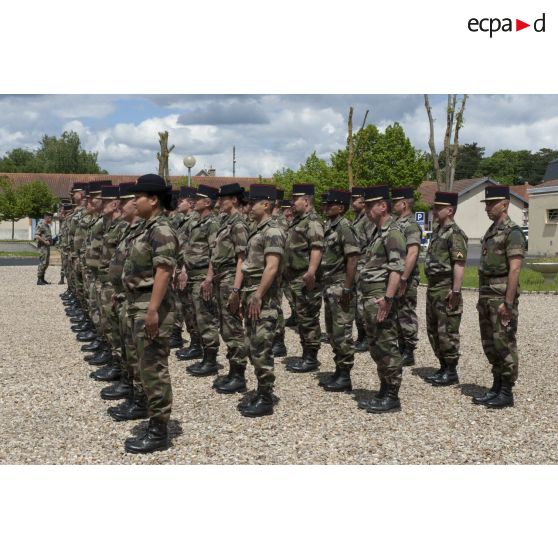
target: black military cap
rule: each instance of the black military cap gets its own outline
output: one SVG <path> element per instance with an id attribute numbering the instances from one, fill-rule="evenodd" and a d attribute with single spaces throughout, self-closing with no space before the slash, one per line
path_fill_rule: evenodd
<path id="1" fill-rule="evenodd" d="M 489 186 L 485 187 L 485 199 L 480 201 L 486 202 L 488 201 L 510 199 L 510 191 L 508 186 L 494 185 Z"/>
<path id="2" fill-rule="evenodd" d="M 129 192 L 134 193 L 138 193 L 159 194 L 166 193 L 168 187 L 165 181 L 161 176 L 154 174 L 147 174 L 139 177 L 136 182 L 135 185 L 129 188 Z"/>
<path id="3" fill-rule="evenodd" d="M 353 187 L 351 190 L 351 196 L 354 197 L 363 197 L 365 193 L 366 189 L 367 188 L 361 187 Z"/>
<path id="4" fill-rule="evenodd" d="M 59 202 L 61 203 L 59 204 L 70 203 L 71 203 L 71 199 L 69 198 L 60 198 Z"/>
<path id="5" fill-rule="evenodd" d="M 196 194 L 197 197 L 208 198 L 212 200 L 216 200 L 219 192 L 216 188 L 210 186 L 204 185 L 199 185 Z"/>
<path id="6" fill-rule="evenodd" d="M 379 185 L 377 186 L 371 186 L 366 188 L 364 195 L 365 202 L 371 202 L 383 200 L 390 201 L 390 197 L 389 186 L 385 185 Z"/>
<path id="7" fill-rule="evenodd" d="M 46 216 L 53 217 L 54 214 L 51 212 L 47 211 L 43 213 L 43 217 L 48 217 Z"/>
<path id="8" fill-rule="evenodd" d="M 103 199 L 110 200 L 114 200 L 119 198 L 119 186 L 113 185 L 109 185 L 111 186 L 102 186 L 101 194 L 101 198 Z"/>
<path id="9" fill-rule="evenodd" d="M 219 191 L 217 195 L 219 197 L 239 195 L 243 195 L 244 191 L 242 187 L 237 183 L 232 183 L 230 184 L 226 184 L 221 186 Z"/>
<path id="10" fill-rule="evenodd" d="M 108 186 L 112 185 L 112 181 L 110 180 L 100 180 L 96 181 L 93 181 L 89 182 L 88 195 L 90 196 L 96 194 L 101 194 L 103 185 L 104 186 Z"/>
<path id="11" fill-rule="evenodd" d="M 277 200 L 277 191 L 275 187 L 271 185 L 267 184 L 252 184 L 250 186 L 249 197 L 250 201 L 268 200 L 273 201 Z"/>
<path id="12" fill-rule="evenodd" d="M 72 193 L 77 192 L 84 191 L 88 183 L 86 182 L 74 182 L 72 187 L 71 190 Z"/>
<path id="13" fill-rule="evenodd" d="M 405 199 L 414 199 L 414 189 L 410 187 L 404 187 L 402 188 L 398 188 L 393 190 L 391 197 L 392 201 L 395 201 Z"/>
<path id="14" fill-rule="evenodd" d="M 458 194 L 455 192 L 445 192 L 437 191 L 435 194 L 434 205 L 458 206 Z"/>
<path id="15" fill-rule="evenodd" d="M 282 201 L 281 199 L 280 207 L 283 208 L 288 208 L 292 207 L 292 200 L 288 199 L 283 199 Z"/>
<path id="16" fill-rule="evenodd" d="M 276 188 L 277 192 L 277 199 L 278 201 L 282 201 L 284 198 L 284 191 L 281 189 Z"/>
<path id="17" fill-rule="evenodd" d="M 133 193 L 129 191 L 131 187 L 135 186 L 136 182 L 127 182 L 123 183 L 119 183 L 119 198 L 122 199 L 130 199 L 135 197 Z"/>
<path id="18" fill-rule="evenodd" d="M 180 191 L 178 190 L 173 190 L 171 186 L 170 190 L 170 194 L 171 198 L 170 207 L 171 210 L 176 210 L 178 206 L 179 200 Z"/>
<path id="19" fill-rule="evenodd" d="M 335 190 L 329 190 L 325 195 L 322 200 L 322 204 L 335 204 L 350 205 L 351 199 L 351 194 L 349 191 Z"/>
<path id="20" fill-rule="evenodd" d="M 195 188 L 191 187 L 184 187 L 184 186 L 180 188 L 179 197 L 179 199 L 188 199 L 195 198 L 197 190 Z"/>
<path id="21" fill-rule="evenodd" d="M 66 203 L 62 204 L 63 211 L 68 211 L 72 209 L 73 207 L 74 206 L 70 203 Z"/>
<path id="22" fill-rule="evenodd" d="M 303 196 L 305 195 L 310 196 L 314 196 L 315 192 L 315 185 L 310 183 L 302 183 L 300 184 L 294 184 L 292 190 L 292 196 Z"/>
<path id="23" fill-rule="evenodd" d="M 250 200 L 249 197 L 249 192 L 245 190 L 244 191 L 241 200 L 240 200 L 242 205 L 246 205 L 249 204 Z"/>

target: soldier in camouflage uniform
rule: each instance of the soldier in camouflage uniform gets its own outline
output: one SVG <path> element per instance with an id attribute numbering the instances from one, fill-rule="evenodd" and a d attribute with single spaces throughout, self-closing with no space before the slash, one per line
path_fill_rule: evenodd
<path id="1" fill-rule="evenodd" d="M 473 397 L 473 402 L 491 408 L 500 408 L 513 406 L 514 402 L 512 388 L 518 378 L 518 359 L 516 335 L 518 325 L 519 277 L 522 263 L 526 253 L 526 240 L 520 227 L 509 218 L 508 211 L 510 197 L 509 186 L 488 186 L 485 190 L 486 213 L 493 222 L 482 240 L 481 257 L 479 268 L 479 300 L 477 306 L 482 343 L 485 354 L 492 367 L 493 385 L 485 394 L 479 397 Z"/>
<path id="2" fill-rule="evenodd" d="M 230 363 L 228 375 L 217 377 L 213 385 L 217 392 L 227 394 L 246 391 L 245 371 L 247 363 L 247 349 L 245 341 L 245 333 L 240 312 L 240 289 L 242 281 L 242 266 L 245 256 L 248 238 L 248 228 L 238 209 L 244 191 L 238 183 L 224 185 L 220 188 L 218 202 L 222 217 L 219 228 L 214 237 L 211 247 L 211 256 L 208 276 L 212 278 L 219 310 L 220 328 L 221 335 L 227 347 L 227 357 Z"/>
<path id="3" fill-rule="evenodd" d="M 294 300 L 291 289 L 287 283 L 283 282 L 283 293 L 289 305 L 291 314 L 284 322 L 285 327 L 297 328 L 298 326 L 296 319 Z M 286 225 L 285 234 L 287 234 L 289 224 L 292 222 L 293 217 L 292 204 L 292 200 L 288 199 L 283 199 L 280 203 L 283 220 Z"/>
<path id="4" fill-rule="evenodd" d="M 366 330 L 371 355 L 376 364 L 380 382 L 380 390 L 370 401 L 360 401 L 359 406 L 373 413 L 397 411 L 401 409 L 398 394 L 402 378 L 401 356 L 398 345 L 397 315 L 394 299 L 399 287 L 400 277 L 403 271 L 406 248 L 404 237 L 390 213 L 391 205 L 388 186 L 376 186 L 365 189 L 365 197 L 367 216 L 376 226 L 374 235 L 366 251 L 365 262 L 359 277 L 359 287 L 363 301 Z"/>
<path id="5" fill-rule="evenodd" d="M 461 289 L 467 255 L 467 246 L 468 238 L 454 221 L 454 217 L 458 202 L 458 194 L 451 192 L 436 192 L 433 210 L 433 215 L 438 224 L 434 229 L 425 260 L 425 272 L 428 279 L 426 310 L 427 331 L 429 340 L 434 352 L 440 363 L 440 368 L 436 373 L 424 378 L 434 386 L 446 386 L 458 383 L 457 365 L 459 358 L 459 330 L 463 308 Z"/>
<path id="6" fill-rule="evenodd" d="M 138 178 L 137 184 L 128 190 L 137 195 L 135 201 L 138 215 L 146 220 L 131 238 L 123 270 L 122 279 L 126 294 L 134 342 L 137 352 L 140 383 L 133 387 L 137 406 L 145 405 L 149 419 L 147 431 L 125 441 L 125 451 L 135 453 L 147 453 L 169 447 L 167 425 L 171 414 L 172 390 L 168 366 L 169 340 L 175 320 L 174 294 L 169 286 L 175 268 L 178 249 L 178 240 L 167 217 L 163 215 L 163 209 L 170 209 L 171 195 L 164 179 L 158 175 L 150 174 Z M 133 405 L 128 412 L 128 418 L 141 418 L 141 413 L 133 412 Z"/>
<path id="7" fill-rule="evenodd" d="M 61 267 L 59 284 L 63 284 L 65 283 L 64 279 L 68 277 L 68 248 L 67 241 L 68 221 L 68 217 L 72 209 L 72 206 L 69 199 L 62 199 L 61 202 L 58 216 L 60 225 L 57 242 L 61 259 Z"/>
<path id="8" fill-rule="evenodd" d="M 246 342 L 251 362 L 254 368 L 258 384 L 256 394 L 238 406 L 242 416 L 253 417 L 273 414 L 273 390 L 275 379 L 272 346 L 277 325 L 281 268 L 285 241 L 285 235 L 271 218 L 272 209 L 277 196 L 276 189 L 269 185 L 251 185 L 249 194 L 252 205 L 252 212 L 257 225 L 255 230 L 249 237 L 245 260 L 242 266 L 242 312 L 245 318 Z"/>
<path id="9" fill-rule="evenodd" d="M 418 320 L 416 312 L 417 300 L 417 291 L 420 278 L 419 274 L 418 259 L 420 250 L 422 231 L 416 222 L 413 214 L 414 192 L 413 188 L 399 188 L 392 192 L 393 211 L 398 216 L 397 223 L 406 239 L 407 251 L 405 262 L 405 268 L 401 277 L 400 285 L 397 297 L 397 314 L 399 333 L 399 342 L 402 353 L 402 361 L 403 367 L 415 365 L 414 352 L 418 343 Z"/>
<path id="10" fill-rule="evenodd" d="M 321 300 L 321 284 L 317 276 L 324 245 L 324 229 L 321 219 L 314 209 L 314 196 L 315 188 L 313 184 L 294 184 L 292 189 L 294 218 L 289 225 L 285 248 L 285 267 L 283 278 L 289 285 L 294 299 L 299 334 L 303 350 L 302 358 L 286 366 L 287 370 L 294 372 L 310 372 L 320 368 L 317 356 L 321 341 L 320 319 Z"/>
<path id="11" fill-rule="evenodd" d="M 370 242 L 374 233 L 375 227 L 366 214 L 364 198 L 365 187 L 353 187 L 351 191 L 352 204 L 352 208 L 356 216 L 352 224 L 354 230 L 360 245 L 361 253 L 358 259 L 357 268 L 356 283 L 358 287 L 358 279 L 365 262 L 364 256 L 366 249 Z M 366 337 L 366 331 L 364 319 L 364 309 L 360 292 L 357 287 L 355 301 L 356 306 L 355 313 L 355 323 L 357 330 L 357 339 L 354 344 L 354 348 L 355 352 L 364 352 L 368 351 L 368 341 Z"/>
<path id="12" fill-rule="evenodd" d="M 328 220 L 325 230 L 324 239 L 325 248 L 320 267 L 320 272 L 322 279 L 326 330 L 334 353 L 335 373 L 319 381 L 326 391 L 352 391 L 350 373 L 354 364 L 354 348 L 352 342 L 352 326 L 355 316 L 355 307 L 353 299 L 354 284 L 360 247 L 354 231 L 350 223 L 344 216 L 351 202 L 351 193 L 345 191 L 329 190 L 323 202 Z"/>
<path id="13" fill-rule="evenodd" d="M 179 265 L 184 265 L 186 269 L 179 274 L 179 287 L 186 287 L 188 295 L 193 303 L 197 327 L 200 333 L 203 350 L 203 361 L 186 368 L 192 375 L 203 376 L 216 374 L 218 370 L 218 365 L 216 360 L 219 347 L 219 323 L 217 313 L 217 303 L 212 291 L 212 277 L 208 276 L 210 260 L 210 248 L 219 227 L 219 222 L 213 211 L 214 204 L 217 198 L 218 190 L 208 186 L 200 185 L 197 191 L 195 208 L 199 215 L 199 219 L 192 223 L 188 228 L 185 241 L 180 250 Z"/>
<path id="14" fill-rule="evenodd" d="M 52 235 L 50 225 L 52 221 L 53 214 L 49 212 L 44 214 L 43 219 L 38 222 L 35 231 L 35 238 L 39 251 L 39 263 L 37 271 L 37 285 L 45 285 L 49 284 L 45 279 L 45 272 L 49 265 L 50 257 L 50 247 L 52 243 Z"/>

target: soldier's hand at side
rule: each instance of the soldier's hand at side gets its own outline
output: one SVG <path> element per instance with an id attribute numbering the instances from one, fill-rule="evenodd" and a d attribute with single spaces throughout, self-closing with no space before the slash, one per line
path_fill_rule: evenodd
<path id="1" fill-rule="evenodd" d="M 315 279 L 315 275 L 314 273 L 306 272 L 302 277 L 302 279 L 308 291 L 309 290 L 310 291 L 314 289 L 316 280 Z"/>
<path id="2" fill-rule="evenodd" d="M 405 296 L 404 295 L 407 289 L 408 283 L 406 279 L 401 278 L 397 295 L 399 297 Z"/>
<path id="3" fill-rule="evenodd" d="M 350 308 L 350 304 L 352 297 L 352 293 L 347 291 L 343 291 L 339 300 L 340 305 L 343 310 L 343 311 L 348 312 Z"/>
<path id="4" fill-rule="evenodd" d="M 187 285 L 187 281 L 188 277 L 186 272 L 185 271 L 181 271 L 178 276 L 178 285 L 180 290 L 184 290 L 185 289 Z"/>
<path id="5" fill-rule="evenodd" d="M 391 303 L 388 303 L 384 297 L 377 299 L 376 298 L 374 302 L 378 305 L 377 322 L 380 323 L 384 321 L 389 313 L 391 307 Z"/>
<path id="6" fill-rule="evenodd" d="M 460 301 L 461 295 L 460 293 L 456 293 L 452 291 L 449 291 L 447 296 L 446 297 L 446 303 L 450 310 L 455 310 L 458 306 Z"/>
<path id="7" fill-rule="evenodd" d="M 229 295 L 227 304 L 229 311 L 233 314 L 237 314 L 239 310 L 240 306 L 240 297 L 238 292 L 231 292 Z"/>
<path id="8" fill-rule="evenodd" d="M 262 301 L 258 295 L 254 294 L 248 301 L 248 315 L 249 319 L 254 320 L 258 320 L 260 316 Z"/>
<path id="9" fill-rule="evenodd" d="M 153 339 L 157 336 L 158 330 L 159 319 L 158 312 L 153 310 L 148 310 L 145 319 L 144 328 L 145 326 L 146 333 L 149 339 Z"/>
<path id="10" fill-rule="evenodd" d="M 201 287 L 202 298 L 206 301 L 208 301 L 211 299 L 212 293 L 213 284 L 211 280 L 206 279 L 202 282 Z"/>
<path id="11" fill-rule="evenodd" d="M 501 303 L 498 308 L 497 311 L 501 324 L 506 328 L 509 324 L 511 320 L 512 315 L 511 310 L 510 310 L 506 307 L 504 303 Z"/>

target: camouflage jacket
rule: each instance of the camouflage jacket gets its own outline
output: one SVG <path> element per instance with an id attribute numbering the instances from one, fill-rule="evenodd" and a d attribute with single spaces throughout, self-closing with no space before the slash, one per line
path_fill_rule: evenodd
<path id="1" fill-rule="evenodd" d="M 184 223 L 187 218 L 185 214 L 181 212 L 177 212 L 171 219 L 170 217 L 170 222 L 173 229 L 177 232 L 180 230 Z"/>
<path id="2" fill-rule="evenodd" d="M 242 266 L 243 278 L 243 290 L 255 290 L 260 283 L 265 267 L 265 255 L 272 253 L 283 256 L 285 248 L 285 234 L 277 224 L 270 218 L 256 226 L 256 230 L 249 236 L 246 251 L 246 257 Z M 281 265 L 269 291 L 277 291 L 281 281 Z"/>
<path id="3" fill-rule="evenodd" d="M 400 228 L 405 238 L 407 249 L 411 246 L 416 245 L 419 247 L 419 254 L 421 245 L 422 229 L 416 222 L 415 217 L 411 214 L 404 217 L 399 217 L 397 220 L 397 224 Z M 408 283 L 418 283 L 419 279 L 419 269 L 418 260 L 418 256 L 415 265 L 411 273 L 408 278 Z"/>
<path id="4" fill-rule="evenodd" d="M 105 234 L 108 223 L 108 220 L 101 216 L 97 216 L 90 226 L 85 249 L 85 263 L 90 270 L 95 273 L 98 273 L 100 265 L 100 261 L 103 243 L 103 238 Z"/>
<path id="5" fill-rule="evenodd" d="M 60 227 L 58 235 L 58 245 L 60 252 L 66 254 L 68 251 L 68 229 L 69 217 L 65 216 L 60 222 Z"/>
<path id="6" fill-rule="evenodd" d="M 500 283 L 506 285 L 509 268 L 509 258 L 513 256 L 518 256 L 525 257 L 526 253 L 526 241 L 521 228 L 508 217 L 503 222 L 498 225 L 492 224 L 482 239 L 479 269 L 480 289 L 490 291 L 490 287 L 495 281 L 488 281 L 489 278 L 501 278 Z"/>
<path id="7" fill-rule="evenodd" d="M 206 275 L 209 267 L 210 255 L 210 248 L 218 228 L 218 222 L 214 214 L 210 214 L 194 222 L 188 227 L 187 236 L 180 252 L 181 259 L 179 263 L 185 265 L 190 278 L 198 278 Z"/>
<path id="8" fill-rule="evenodd" d="M 335 282 L 344 280 L 346 272 L 345 265 L 347 255 L 360 255 L 360 246 L 353 228 L 350 222 L 341 215 L 333 221 L 328 221 L 326 225 L 324 237 L 325 250 L 320 265 L 320 275 L 324 285 L 329 285 Z"/>
<path id="9" fill-rule="evenodd" d="M 364 255 L 365 251 L 371 240 L 374 234 L 375 230 L 375 225 L 369 220 L 364 211 L 357 216 L 352 223 L 353 230 L 354 230 L 361 249 L 361 253 Z"/>
<path id="10" fill-rule="evenodd" d="M 50 226 L 43 221 L 45 220 L 40 220 L 36 226 L 35 231 L 35 236 L 39 235 L 44 241 L 52 242 L 52 235 Z M 49 246 L 43 242 L 39 239 L 37 239 L 37 243 L 39 247 L 44 246 Z"/>
<path id="11" fill-rule="evenodd" d="M 279 214 L 272 215 L 272 220 L 282 229 L 285 234 L 287 234 L 289 223 L 285 217 L 283 213 L 277 213 Z"/>
<path id="12" fill-rule="evenodd" d="M 435 278 L 452 277 L 454 263 L 458 261 L 465 262 L 467 258 L 467 246 L 468 238 L 456 223 L 454 222 L 444 226 L 438 225 L 433 231 L 430 243 L 427 252 L 425 260 L 425 273 L 430 278 Z"/>
<path id="13" fill-rule="evenodd" d="M 111 260 L 114 255 L 116 248 L 128 230 L 129 226 L 127 222 L 122 220 L 112 220 L 107 226 L 103 239 L 100 256 L 99 267 L 99 274 L 102 281 L 109 281 L 108 273 Z"/>
<path id="14" fill-rule="evenodd" d="M 83 212 L 83 216 L 79 220 L 76 229 L 74 237 L 74 245 L 75 255 L 82 260 L 84 256 L 87 243 L 88 239 L 89 230 L 92 225 L 95 221 L 94 217 Z"/>
<path id="15" fill-rule="evenodd" d="M 68 233 L 68 243 L 71 256 L 78 256 L 78 251 L 75 246 L 74 241 L 75 236 L 78 228 L 79 228 L 81 219 L 85 214 L 85 209 L 82 207 L 77 207 L 72 214 L 71 218 L 69 222 Z"/>
<path id="16" fill-rule="evenodd" d="M 312 211 L 301 217 L 297 215 L 290 224 L 288 228 L 285 247 L 285 270 L 287 278 L 295 276 L 307 270 L 310 262 L 310 253 L 313 248 L 324 249 L 324 230 L 322 222 L 319 216 L 315 211 Z"/>
<path id="17" fill-rule="evenodd" d="M 248 228 L 242 217 L 239 213 L 234 213 L 222 221 L 220 226 L 214 237 L 211 247 L 211 261 L 214 273 L 217 276 L 229 273 L 234 274 L 236 268 L 238 255 L 246 252 L 248 237 Z"/>
<path id="18" fill-rule="evenodd" d="M 364 289 L 368 283 L 377 283 L 382 282 L 387 284 L 389 274 L 393 271 L 402 273 L 404 269 L 404 261 L 406 253 L 406 244 L 404 236 L 393 217 L 390 217 L 382 227 L 375 229 L 374 235 L 365 252 L 365 264 L 360 272 L 359 283 L 360 288 Z"/>
<path id="19" fill-rule="evenodd" d="M 135 228 L 131 228 L 130 232 L 127 237 L 127 247 L 125 253 L 125 259 L 122 274 L 122 282 L 125 290 L 129 293 L 137 294 L 143 292 L 151 292 L 153 285 L 157 266 L 163 265 L 175 268 L 178 249 L 178 242 L 176 234 L 172 228 L 169 218 L 159 213 Z M 170 296 L 171 289 L 167 289 L 166 298 Z"/>
<path id="20" fill-rule="evenodd" d="M 124 287 L 122 281 L 122 276 L 124 264 L 129 243 L 134 234 L 143 223 L 143 219 L 141 219 L 131 225 L 124 221 L 121 222 L 125 225 L 121 231 L 121 237 L 119 242 L 115 249 L 109 264 L 107 275 L 114 288 L 117 293 L 124 293 Z"/>

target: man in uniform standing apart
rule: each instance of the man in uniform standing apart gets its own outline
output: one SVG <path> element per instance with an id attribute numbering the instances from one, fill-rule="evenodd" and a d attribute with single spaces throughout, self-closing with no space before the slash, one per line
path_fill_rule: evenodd
<path id="1" fill-rule="evenodd" d="M 357 258 L 360 254 L 360 247 L 352 226 L 344 216 L 351 202 L 351 193 L 346 191 L 330 190 L 323 201 L 325 212 L 328 218 L 324 238 L 325 249 L 320 268 L 322 279 L 326 330 L 334 353 L 335 373 L 320 381 L 320 385 L 327 391 L 352 391 L 350 373 L 354 364 L 354 348 L 352 342 L 352 326 L 355 316 L 355 307 L 353 299 L 354 284 L 357 266 Z"/>
<path id="2" fill-rule="evenodd" d="M 520 227 L 509 218 L 508 211 L 510 197 L 509 186 L 488 186 L 485 190 L 486 213 L 493 222 L 483 238 L 479 268 L 479 300 L 477 306 L 483 349 L 492 367 L 493 385 L 483 396 L 473 398 L 474 404 L 482 404 L 489 408 L 500 408 L 513 406 L 514 402 L 512 388 L 518 378 L 518 359 L 516 337 L 518 320 L 519 276 L 523 259 L 526 253 L 526 241 Z"/>
<path id="3" fill-rule="evenodd" d="M 50 255 L 50 247 L 52 243 L 52 235 L 50 225 L 52 221 L 53 214 L 47 211 L 37 225 L 35 231 L 35 237 L 39 250 L 39 263 L 37 273 L 37 285 L 45 285 L 49 284 L 45 279 L 45 272 L 49 265 Z"/>
<path id="4" fill-rule="evenodd" d="M 367 216 L 376 226 L 375 233 L 365 253 L 365 263 L 360 275 L 360 288 L 363 300 L 365 324 L 371 355 L 376 364 L 381 386 L 375 397 L 368 401 L 361 401 L 358 406 L 372 413 L 400 411 L 399 390 L 402 378 L 401 356 L 398 346 L 397 316 L 394 300 L 399 287 L 400 277 L 404 269 L 404 260 L 406 252 L 406 246 L 404 237 L 391 214 L 391 204 L 388 186 L 381 185 L 367 188 L 365 192 L 365 199 Z"/>
<path id="5" fill-rule="evenodd" d="M 460 341 L 459 330 L 463 308 L 463 304 L 461 291 L 467 254 L 467 236 L 454 221 L 458 200 L 458 194 L 451 192 L 436 192 L 433 209 L 433 216 L 438 225 L 434 230 L 425 260 L 425 271 L 428 281 L 426 308 L 427 334 L 432 348 L 440 363 L 440 368 L 435 374 L 425 377 L 433 386 L 447 386 L 459 383 L 457 369 Z"/>
<path id="6" fill-rule="evenodd" d="M 292 189 L 294 218 L 289 225 L 285 249 L 285 270 L 283 275 L 284 279 L 289 285 L 293 296 L 299 333 L 303 350 L 302 358 L 286 367 L 290 372 L 310 372 L 318 369 L 319 365 L 317 357 L 321 342 L 321 333 L 319 319 L 322 299 L 321 288 L 317 275 L 324 246 L 324 230 L 321 219 L 314 209 L 314 198 L 315 188 L 313 184 L 294 184 Z"/>
<path id="7" fill-rule="evenodd" d="M 414 352 L 418 343 L 418 320 L 416 312 L 417 300 L 417 290 L 420 279 L 419 275 L 418 258 L 420 249 L 422 230 L 416 222 L 413 213 L 414 193 L 413 188 L 400 188 L 393 191 L 392 196 L 393 210 L 398 216 L 397 223 L 405 237 L 407 249 L 405 261 L 405 267 L 401 277 L 400 285 L 397 297 L 397 311 L 400 348 L 402 352 L 402 361 L 403 367 L 415 365 Z"/>

